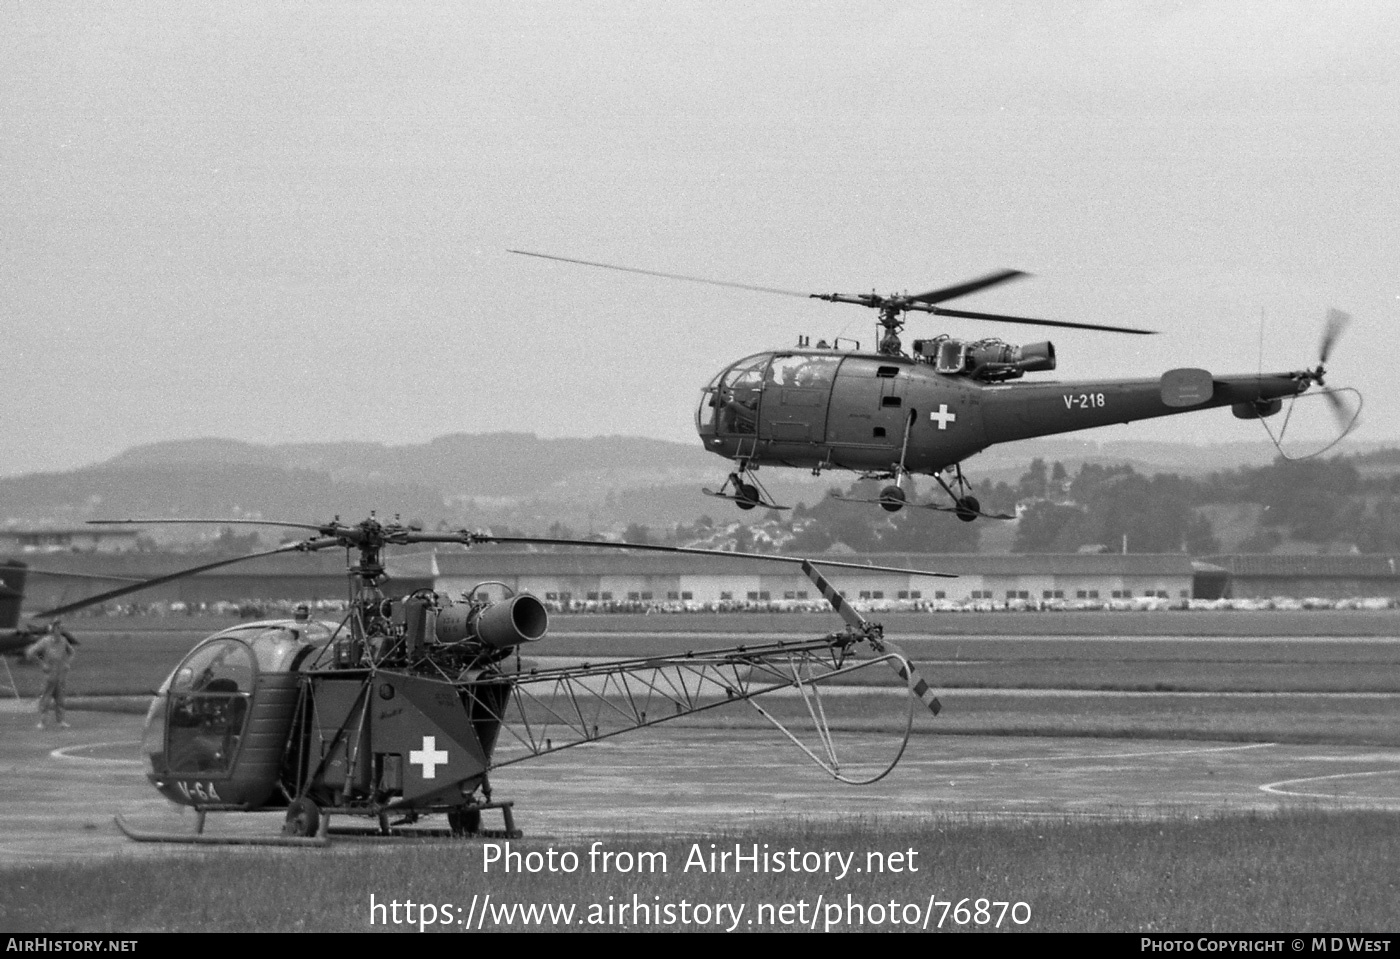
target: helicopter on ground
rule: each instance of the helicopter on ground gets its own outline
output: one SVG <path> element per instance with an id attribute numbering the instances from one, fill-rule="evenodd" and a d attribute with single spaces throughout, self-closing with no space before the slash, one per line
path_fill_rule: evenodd
<path id="1" fill-rule="evenodd" d="M 1089 330 L 1128 335 L 1153 335 L 1151 330 L 948 309 L 938 305 L 1027 275 L 1017 270 L 1002 270 L 959 284 L 912 294 L 811 294 L 515 250 L 521 255 L 706 284 L 859 305 L 879 311 L 876 351 L 861 351 L 859 342 L 800 337 L 796 349 L 764 351 L 726 365 L 704 388 L 696 416 L 696 430 L 705 448 L 735 464 L 721 488 L 703 492 L 735 502 L 740 509 L 787 509 L 773 502 L 754 474 L 762 466 L 855 471 L 864 479 L 892 481 L 874 499 L 843 498 L 896 512 L 906 505 L 954 513 L 960 520 L 1015 518 L 983 511 L 960 467 L 965 458 L 1000 443 L 1227 406 L 1240 419 L 1264 419 L 1280 412 L 1284 402 L 1318 385 L 1332 407 L 1344 436 L 1354 425 L 1360 410 L 1348 411 L 1338 391 L 1325 389 L 1325 364 L 1349 316 L 1329 310 L 1315 367 L 1283 372 L 1220 376 L 1198 368 L 1172 369 L 1157 378 L 1020 383 L 1025 374 L 1055 370 L 1057 353 L 1049 340 L 1016 346 L 996 338 L 969 340 L 945 335 L 913 341 L 907 353 L 900 337 L 907 312 L 1014 324 Z M 949 504 L 908 502 L 906 479 L 917 474 L 931 475 L 951 498 Z"/>
<path id="2" fill-rule="evenodd" d="M 482 534 L 465 530 L 429 532 L 371 518 L 352 525 L 225 520 L 92 521 L 97 522 L 216 522 L 310 530 L 311 537 L 253 554 L 225 559 L 128 585 L 36 614 L 50 620 L 139 591 L 227 565 L 281 553 L 343 548 L 351 557 L 349 610 L 341 622 L 319 622 L 308 616 L 234 626 L 197 643 L 158 689 L 147 714 L 141 749 L 148 779 L 165 798 L 197 811 L 195 834 L 144 832 L 117 818 L 126 835 L 140 841 L 317 845 L 328 843 L 330 815 L 369 817 L 386 836 L 431 814 L 445 814 L 450 834 L 518 837 L 510 801 L 495 800 L 488 775 L 495 769 L 730 704 L 747 702 L 835 779 L 860 784 L 882 779 L 898 762 L 910 735 L 916 700 L 936 715 L 940 704 L 903 652 L 849 604 L 811 561 L 792 557 L 654 545 Z M 385 548 L 427 543 L 462 545 L 509 544 L 642 550 L 753 558 L 799 565 L 845 622 L 844 630 L 808 641 L 757 642 L 726 648 L 572 666 L 526 667 L 518 649 L 545 637 L 548 616 L 544 604 L 526 592 L 491 603 L 477 584 L 458 601 L 429 590 L 386 597 Z M 878 663 L 890 666 L 911 692 L 903 735 L 890 762 L 838 757 L 821 700 L 822 686 Z M 282 836 L 251 838 L 204 834 L 208 812 L 280 811 L 285 817 Z M 781 690 L 796 690 L 807 709 L 815 744 L 811 747 L 758 699 Z M 947 577 L 951 574 L 819 560 L 823 565 Z M 504 830 L 481 830 L 482 811 L 501 810 Z"/>

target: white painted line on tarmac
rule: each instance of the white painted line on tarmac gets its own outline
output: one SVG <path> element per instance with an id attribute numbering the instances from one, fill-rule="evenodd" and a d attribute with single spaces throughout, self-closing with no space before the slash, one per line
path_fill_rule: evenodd
<path id="1" fill-rule="evenodd" d="M 116 747 L 134 747 L 140 744 L 139 740 L 128 741 L 106 742 L 70 745 L 52 750 L 49 754 L 49 758 L 92 765 L 140 765 L 142 761 L 138 759 L 106 759 L 77 755 L 73 755 L 74 752 Z"/>
<path id="2" fill-rule="evenodd" d="M 1039 762 L 1073 760 L 1108 760 L 1138 758 L 1151 758 L 1174 755 L 1185 755 L 1237 751 L 1273 747 L 1279 744 L 1266 742 L 1223 746 L 1209 746 L 1170 750 L 1160 750 L 1126 753 L 1109 753 L 1046 755 L 1029 757 L 966 757 L 955 759 L 929 760 L 904 760 L 901 765 L 923 766 L 964 764 L 969 763 L 990 763 Z"/>
<path id="3" fill-rule="evenodd" d="M 1333 780 L 1383 775 L 1400 775 L 1400 768 L 1387 769 L 1291 779 L 1262 785 L 1257 787 L 1262 791 L 1285 796 L 1384 803 L 1396 801 L 1382 797 L 1367 797 L 1340 795 L 1333 793 L 1319 793 L 1287 789 L 1282 787 Z"/>
<path id="4" fill-rule="evenodd" d="M 1277 747 L 1278 743 L 1267 742 L 1119 753 L 1076 753 L 1072 754 L 1011 757 L 970 756 L 958 758 L 926 760 L 903 758 L 898 768 L 984 764 L 1044 762 L 1082 760 L 1100 761 L 1121 759 L 1154 758 L 1175 755 L 1196 755 Z M 727 761 L 688 761 L 674 752 L 674 743 L 664 747 L 667 751 L 666 768 L 671 770 L 734 769 L 746 764 L 763 765 L 756 757 L 731 756 Z M 658 766 L 656 762 L 636 763 L 609 763 L 607 774 L 631 770 L 657 771 Z M 779 749 L 785 744 L 775 739 L 770 741 L 743 743 L 757 750 Z M 555 770 L 570 764 L 566 755 L 572 748 L 551 754 L 549 758 L 558 757 Z M 575 764 L 597 772 L 596 766 L 580 761 Z M 889 744 L 866 740 L 866 744 L 876 746 Z M 857 748 L 860 744 L 852 741 L 845 748 Z M 601 747 L 610 745 L 604 742 L 586 744 Z M 696 744 L 698 748 L 709 748 L 709 744 Z M 663 747 L 654 745 L 651 752 Z"/>

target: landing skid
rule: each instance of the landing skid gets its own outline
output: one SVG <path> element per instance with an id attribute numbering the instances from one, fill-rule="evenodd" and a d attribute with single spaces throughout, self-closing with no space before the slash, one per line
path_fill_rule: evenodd
<path id="1" fill-rule="evenodd" d="M 741 510 L 750 510 L 759 506 L 775 510 L 787 510 L 791 507 L 775 504 L 771 496 L 743 462 L 739 462 L 737 471 L 730 473 L 720 490 L 716 491 L 708 488 L 702 488 L 703 493 L 713 497 L 726 499 L 736 503 Z M 727 492 L 732 488 L 733 492 Z"/>
<path id="2" fill-rule="evenodd" d="M 966 506 L 942 505 L 935 503 L 918 503 L 899 500 L 899 508 L 906 507 L 953 513 L 961 516 L 969 516 L 1000 520 L 1015 520 L 1016 516 L 1002 513 L 987 513 L 977 509 L 972 509 Z M 878 505 L 887 508 L 896 501 L 886 496 L 872 498 L 866 497 L 854 497 L 831 493 L 831 498 L 847 502 Z"/>
<path id="3" fill-rule="evenodd" d="M 314 837 L 270 836 L 241 836 L 207 835 L 201 831 L 193 833 L 173 833 L 144 831 L 134 828 L 119 814 L 113 818 L 119 830 L 130 839 L 137 842 L 200 845 L 234 845 L 277 846 L 311 848 L 322 848 L 329 845 L 330 837 L 325 827 Z M 197 827 L 202 829 L 203 821 L 202 816 Z"/>
<path id="4" fill-rule="evenodd" d="M 969 485 L 962 473 L 960 464 L 955 464 L 955 481 L 962 495 L 954 491 L 938 473 L 931 474 L 953 501 L 951 506 L 928 503 L 910 503 L 903 487 L 905 479 L 909 474 L 906 468 L 906 459 L 911 431 L 917 417 L 913 409 L 906 422 L 900 460 L 888 471 L 862 473 L 862 480 L 894 480 L 894 484 L 883 488 L 877 498 L 851 497 L 833 493 L 832 497 L 841 501 L 880 505 L 887 512 L 896 513 L 906 506 L 952 513 L 965 522 L 971 522 L 978 518 L 1005 520 L 1014 520 L 1016 516 L 1004 514 L 992 514 L 981 511 L 979 500 L 968 493 Z M 731 480 L 737 483 L 739 479 L 731 474 Z"/>
<path id="5" fill-rule="evenodd" d="M 1003 520 L 1015 520 L 1017 516 L 1003 513 L 987 513 L 978 509 L 974 510 L 967 507 L 941 505 L 933 503 L 922 504 L 916 503 L 908 503 L 911 507 L 957 514 L 961 518 L 966 515 L 988 519 Z"/>
<path id="6" fill-rule="evenodd" d="M 390 825 L 386 816 L 382 814 L 378 826 L 335 828 L 329 826 L 330 816 L 325 809 L 321 811 L 314 836 L 280 835 L 268 836 L 208 835 L 203 832 L 208 810 L 196 810 L 195 832 L 171 832 L 145 831 L 132 826 L 119 814 L 113 818 L 119 830 L 130 839 L 137 842 L 174 844 L 231 846 L 236 845 L 323 848 L 330 844 L 332 836 L 353 837 L 360 839 L 455 838 L 520 839 L 524 833 L 514 825 L 513 802 L 484 802 L 464 807 L 458 812 L 449 813 L 447 828 L 400 828 L 412 824 L 406 821 Z M 480 812 L 485 809 L 500 809 L 504 820 L 504 829 L 480 829 Z"/>
<path id="7" fill-rule="evenodd" d="M 845 502 L 880 505 L 885 508 L 894 507 L 891 511 L 896 511 L 906 505 L 917 505 L 908 502 L 901 498 L 894 497 L 883 494 L 876 498 L 848 496 L 834 492 L 830 494 L 830 498 Z"/>
<path id="8" fill-rule="evenodd" d="M 702 493 L 709 496 L 725 499 L 739 504 L 741 508 L 759 506 L 769 509 L 784 511 L 792 509 L 788 506 L 775 504 L 766 500 L 761 493 L 757 499 L 751 499 L 738 495 L 713 490 L 709 488 L 702 488 Z"/>

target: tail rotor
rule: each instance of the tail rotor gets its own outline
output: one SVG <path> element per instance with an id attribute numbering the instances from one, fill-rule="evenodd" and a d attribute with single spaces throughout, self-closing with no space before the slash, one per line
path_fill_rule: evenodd
<path id="1" fill-rule="evenodd" d="M 1344 329 L 1350 322 L 1351 318 L 1349 314 L 1332 307 L 1328 312 L 1319 349 L 1319 376 L 1323 371 L 1323 367 L 1330 357 L 1331 351 Z"/>
<path id="2" fill-rule="evenodd" d="M 1355 408 L 1348 404 L 1344 394 L 1356 392 L 1349 389 L 1326 389 L 1325 376 L 1327 363 L 1335 346 L 1351 320 L 1351 315 L 1336 308 L 1329 308 L 1319 346 L 1319 362 L 1311 377 L 1318 386 L 1324 388 L 1321 393 L 1325 398 L 1338 425 L 1339 439 L 1346 436 L 1355 428 L 1360 410 L 1360 398 L 1358 393 Z"/>
<path id="3" fill-rule="evenodd" d="M 1320 388 L 1319 393 L 1325 400 L 1337 425 L 1337 436 L 1323 448 L 1302 456 L 1291 455 L 1284 450 L 1282 444 L 1292 413 L 1292 407 L 1277 434 L 1261 419 L 1264 426 L 1280 455 L 1289 460 L 1306 459 L 1326 453 L 1352 432 L 1358 424 L 1363 402 L 1362 395 L 1352 387 L 1328 387 L 1326 383 L 1327 364 L 1334 349 L 1351 320 L 1350 314 L 1335 308 L 1329 308 L 1319 343 L 1317 367 L 1292 374 L 1299 383 L 1299 393 L 1314 383 Z"/>

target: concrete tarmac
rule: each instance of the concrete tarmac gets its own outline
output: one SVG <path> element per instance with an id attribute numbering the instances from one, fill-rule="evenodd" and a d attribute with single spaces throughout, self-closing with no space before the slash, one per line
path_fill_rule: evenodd
<path id="1" fill-rule="evenodd" d="M 850 786 L 835 781 L 770 729 L 659 728 L 498 769 L 492 776 L 496 799 L 514 800 L 516 821 L 530 839 L 584 840 L 615 835 L 700 834 L 791 819 L 839 820 L 843 817 L 894 817 L 1012 820 L 1189 816 L 1299 808 L 1400 810 L 1400 748 L 1154 740 L 915 735 L 894 772 L 874 785 Z M 132 843 L 112 823 L 117 812 L 144 829 L 193 831 L 193 814 L 167 803 L 148 785 L 138 756 L 141 715 L 71 710 L 69 729 L 36 729 L 31 701 L 17 706 L 11 701 L 0 714 L 0 868 L 110 856 L 209 854 L 208 847 L 175 847 Z M 281 814 L 210 814 L 209 832 L 270 836 L 280 832 Z M 845 756 L 888 758 L 897 739 L 861 733 L 839 738 Z M 334 824 L 364 822 L 338 816 Z"/>

